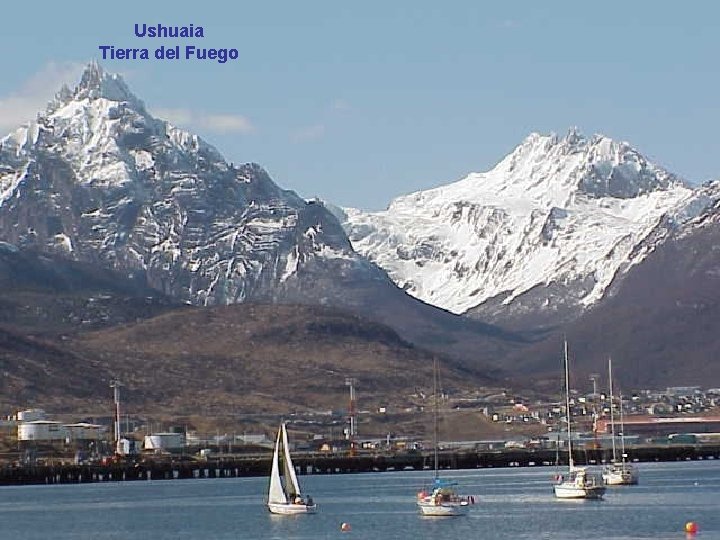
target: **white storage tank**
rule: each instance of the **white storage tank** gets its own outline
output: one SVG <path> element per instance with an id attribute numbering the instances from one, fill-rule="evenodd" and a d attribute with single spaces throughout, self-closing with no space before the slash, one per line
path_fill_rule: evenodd
<path id="1" fill-rule="evenodd" d="M 67 428 L 59 422 L 40 420 L 24 422 L 18 424 L 18 441 L 41 441 L 45 442 L 52 441 L 64 441 L 67 437 Z"/>
<path id="2" fill-rule="evenodd" d="M 157 433 L 145 436 L 143 446 L 145 450 L 164 451 L 175 451 L 184 449 L 185 445 L 185 433 Z"/>

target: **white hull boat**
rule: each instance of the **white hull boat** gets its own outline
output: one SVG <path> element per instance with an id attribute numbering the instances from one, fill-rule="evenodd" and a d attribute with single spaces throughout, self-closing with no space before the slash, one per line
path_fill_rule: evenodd
<path id="1" fill-rule="evenodd" d="M 271 513 L 281 515 L 312 514 L 316 512 L 317 506 L 310 497 L 303 497 L 295 470 L 291 459 L 286 428 L 284 422 L 279 428 L 273 455 L 267 506 Z M 282 476 L 280 463 L 282 456 Z"/>
<path id="2" fill-rule="evenodd" d="M 317 507 L 316 503 L 312 505 L 289 503 L 284 504 L 280 503 L 268 503 L 268 508 L 270 512 L 274 514 L 287 515 L 308 514 L 312 514 L 316 513 Z"/>
<path id="3" fill-rule="evenodd" d="M 433 502 L 432 497 L 428 496 L 417 502 L 423 516 L 446 517 L 465 515 L 469 509 L 469 501 L 445 502 Z"/>
<path id="4" fill-rule="evenodd" d="M 554 487 L 555 496 L 560 499 L 601 499 L 606 490 L 603 479 L 590 473 L 584 468 L 579 468 L 574 470 L 570 473 L 570 477 L 566 479 L 561 476 L 558 478 L 558 482 Z"/>
<path id="5" fill-rule="evenodd" d="M 421 491 L 418 495 L 418 499 L 417 504 L 423 516 L 445 517 L 460 516 L 467 514 L 470 507 L 470 498 L 458 496 L 450 486 L 450 484 L 447 484 L 442 487 L 438 486 L 429 494 Z"/>
<path id="6" fill-rule="evenodd" d="M 605 492 L 605 488 L 594 488 L 590 489 L 586 488 L 580 488 L 573 486 L 557 485 L 555 488 L 555 494 L 557 499 L 602 499 Z"/>
<path id="7" fill-rule="evenodd" d="M 629 463 L 623 462 L 615 463 L 608 465 L 603 472 L 603 478 L 607 486 L 608 485 L 614 486 L 621 485 L 636 485 L 639 481 L 639 475 L 637 469 Z"/>

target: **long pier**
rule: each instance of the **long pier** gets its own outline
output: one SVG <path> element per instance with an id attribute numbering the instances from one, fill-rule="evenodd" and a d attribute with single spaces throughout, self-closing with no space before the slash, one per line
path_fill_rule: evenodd
<path id="1" fill-rule="evenodd" d="M 41 465 L 7 466 L 0 468 L 0 485 L 53 484 L 208 478 L 222 478 L 266 476 L 270 468 L 270 454 L 261 456 L 236 456 L 202 460 L 145 457 L 139 461 L 122 461 L 105 464 L 71 465 Z M 293 458 L 298 474 L 335 474 L 428 469 L 433 467 L 433 457 L 430 453 L 409 452 L 400 454 L 344 455 L 300 454 Z M 469 469 L 507 467 L 554 466 L 559 456 L 554 449 L 503 449 L 499 450 L 440 452 L 438 465 L 443 469 Z M 628 459 L 642 462 L 704 460 L 720 460 L 720 445 L 671 445 L 660 447 L 637 447 L 627 449 Z M 581 449 L 573 452 L 574 462 L 580 465 L 600 465 L 607 457 L 607 450 L 595 449 L 587 450 Z M 560 452 L 559 460 L 560 465 L 567 465 L 567 453 Z"/>

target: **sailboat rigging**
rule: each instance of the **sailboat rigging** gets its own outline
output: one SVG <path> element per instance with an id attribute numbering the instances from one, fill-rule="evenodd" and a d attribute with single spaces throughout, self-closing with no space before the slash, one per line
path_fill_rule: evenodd
<path id="1" fill-rule="evenodd" d="M 417 505 L 423 515 L 439 517 L 446 516 L 457 516 L 466 514 L 473 499 L 472 497 L 465 497 L 459 496 L 454 488 L 455 483 L 440 478 L 439 471 L 438 424 L 438 369 L 437 358 L 433 364 L 433 457 L 434 469 L 433 482 L 429 490 L 423 489 L 417 496 Z"/>
<path id="2" fill-rule="evenodd" d="M 637 469 L 631 464 L 626 461 L 627 455 L 625 451 L 624 436 L 624 427 L 622 407 L 622 398 L 620 398 L 621 460 L 617 460 L 616 449 L 614 411 L 613 380 L 612 369 L 612 360 L 608 358 L 609 387 L 610 393 L 610 413 L 612 444 L 612 461 L 603 471 L 603 479 L 607 485 L 633 485 L 638 483 L 639 479 L 639 475 Z"/>
<path id="3" fill-rule="evenodd" d="M 287 515 L 294 514 L 315 513 L 317 508 L 311 497 L 303 497 L 290 454 L 286 427 L 283 422 L 279 427 L 273 454 L 269 488 L 267 505 L 270 512 L 276 514 L 283 514 Z M 282 459 L 282 475 L 280 464 Z"/>

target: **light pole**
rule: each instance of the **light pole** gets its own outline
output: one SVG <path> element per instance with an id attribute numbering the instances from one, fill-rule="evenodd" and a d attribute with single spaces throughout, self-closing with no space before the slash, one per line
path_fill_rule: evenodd
<path id="1" fill-rule="evenodd" d="M 594 374 L 590 374 L 589 378 L 592 383 L 593 387 L 593 400 L 595 400 L 595 396 L 597 395 L 597 381 L 600 375 L 592 373 Z"/>
<path id="2" fill-rule="evenodd" d="M 356 406 L 355 385 L 358 381 L 350 376 L 345 379 L 345 385 L 349 387 L 350 392 L 349 413 L 349 423 L 348 438 L 350 446 L 350 456 L 356 456 L 356 445 L 355 441 L 356 431 Z"/>
<path id="3" fill-rule="evenodd" d="M 110 387 L 113 388 L 115 411 L 114 433 L 115 453 L 119 455 L 123 453 L 120 440 L 121 436 L 120 397 L 120 388 L 123 384 L 117 379 L 115 379 L 110 382 Z"/>
<path id="4" fill-rule="evenodd" d="M 599 446 L 597 435 L 597 423 L 598 419 L 597 402 L 597 382 L 599 375 L 594 373 L 589 376 L 593 386 L 592 403 L 592 428 L 593 432 L 594 444 L 595 448 L 598 448 Z"/>

